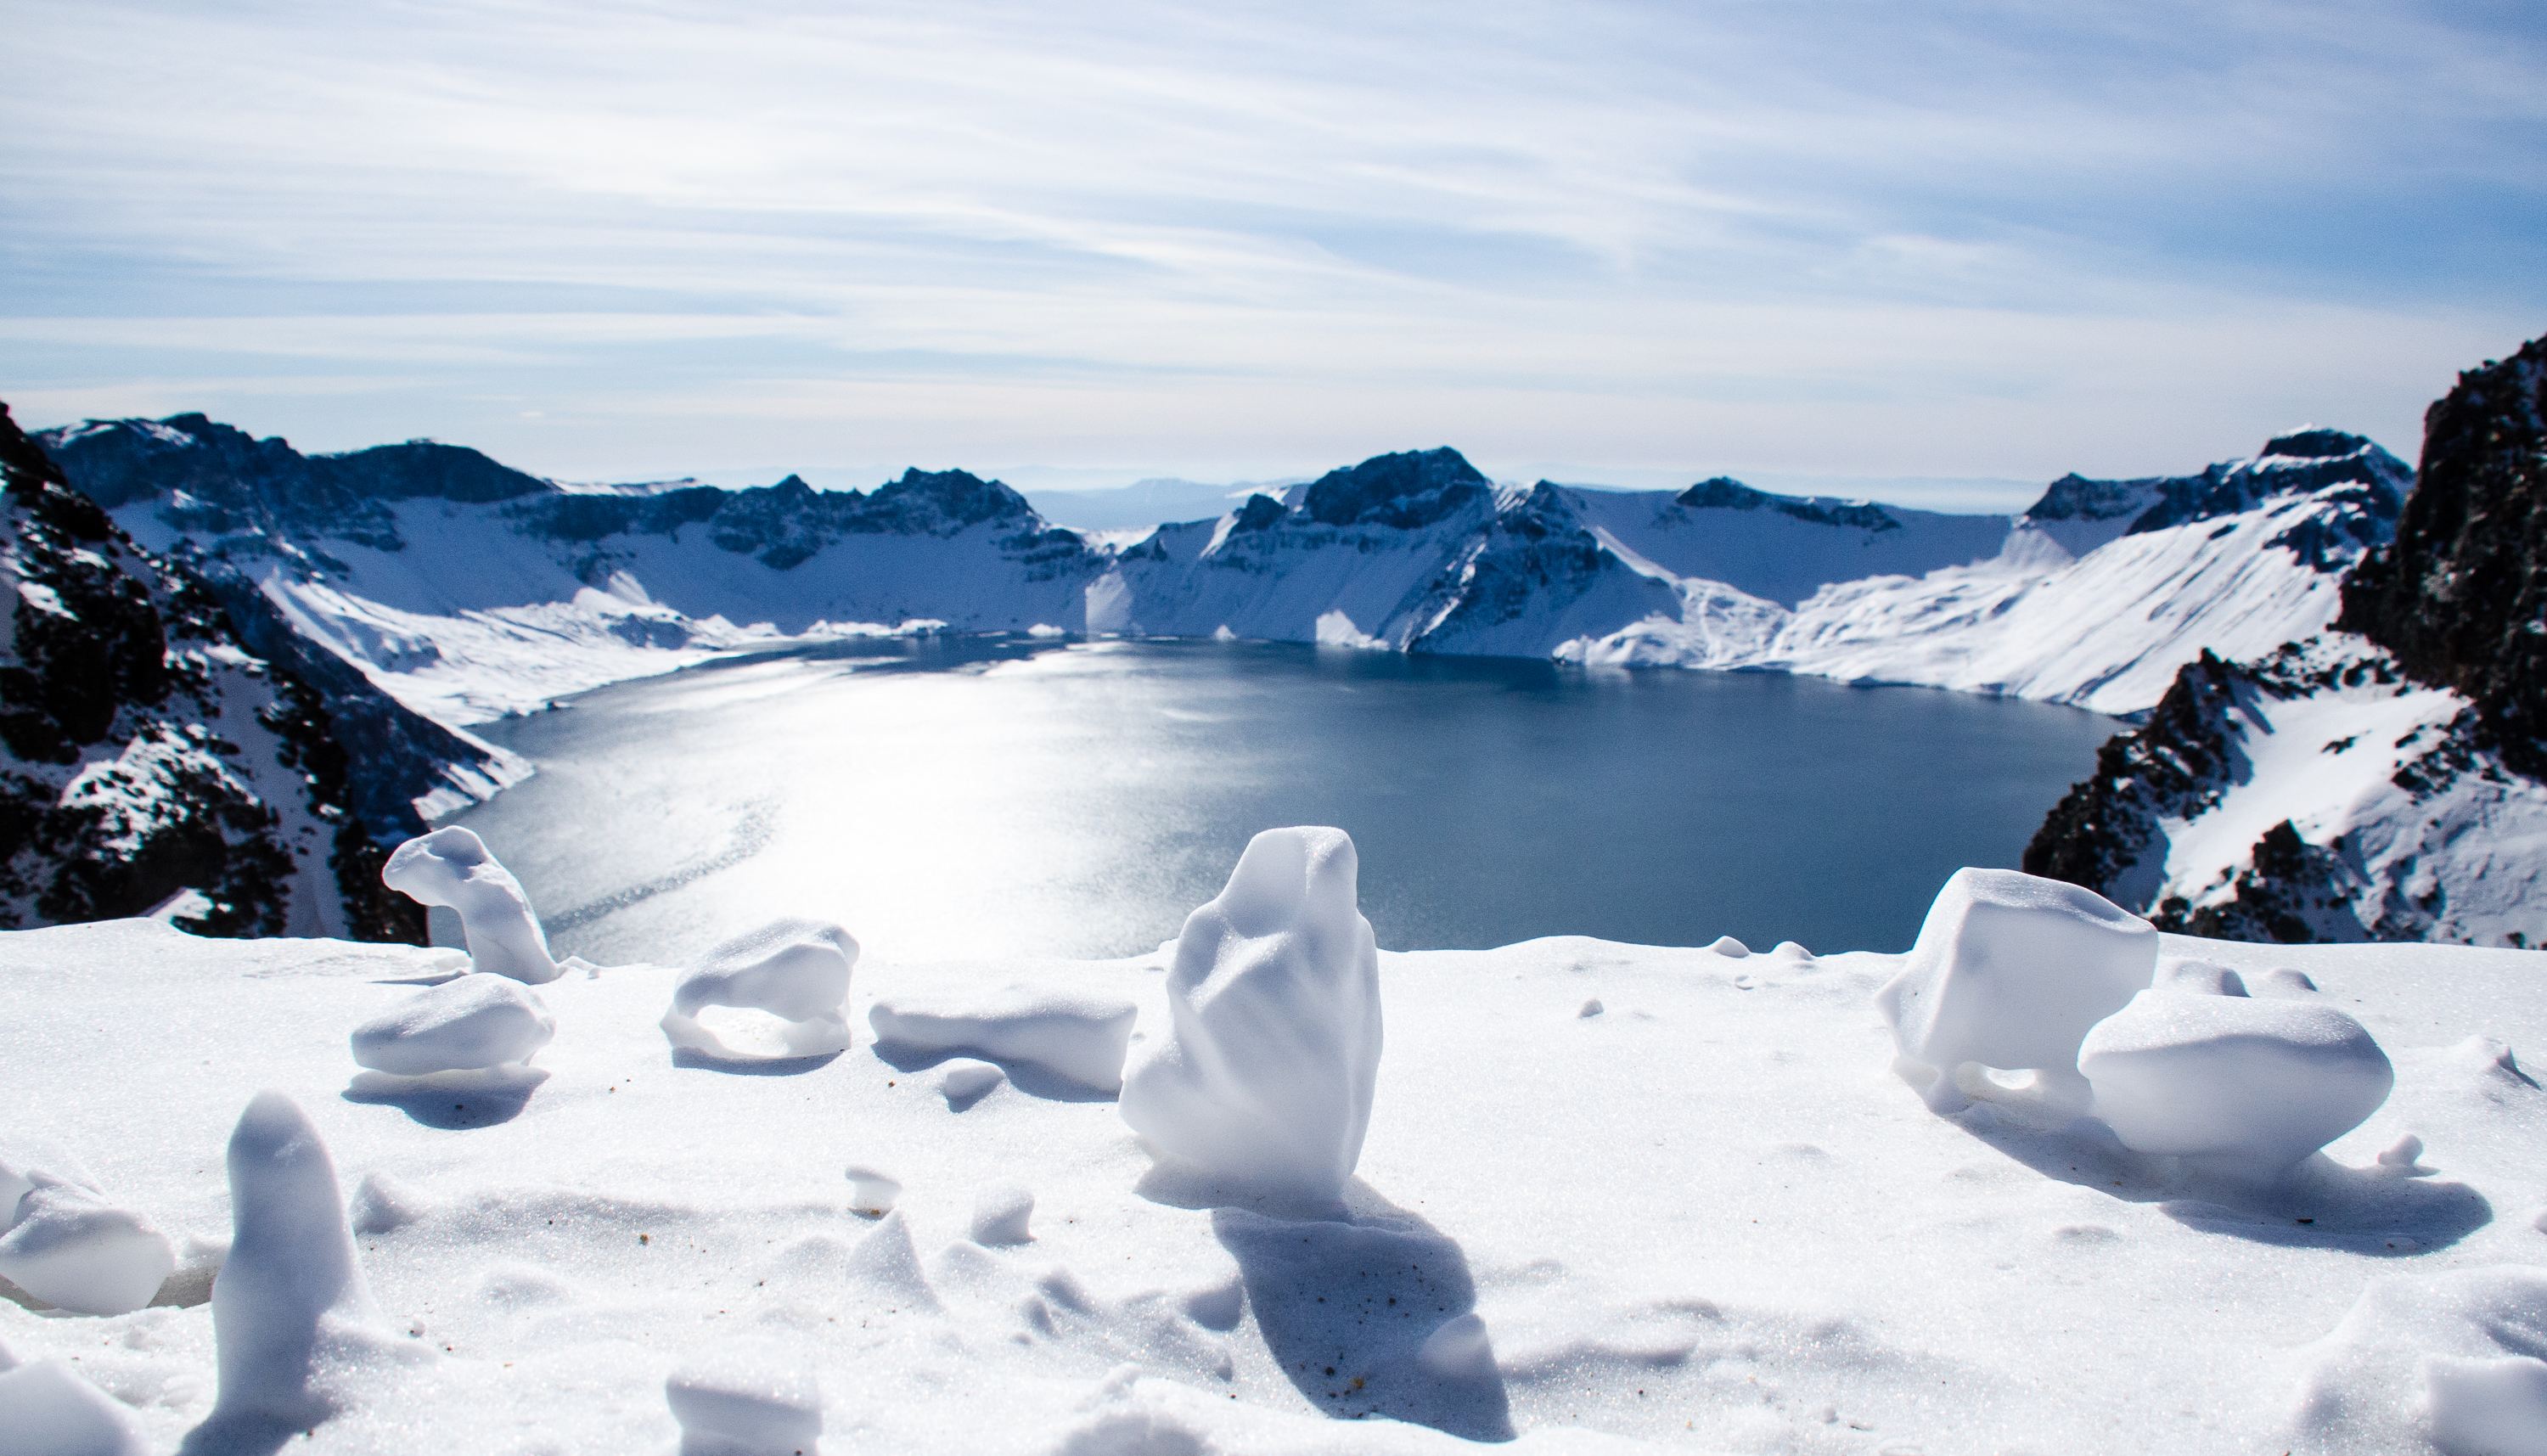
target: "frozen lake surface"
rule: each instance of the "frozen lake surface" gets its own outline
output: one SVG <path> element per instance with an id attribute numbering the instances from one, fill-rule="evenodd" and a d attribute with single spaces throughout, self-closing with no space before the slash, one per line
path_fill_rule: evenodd
<path id="1" fill-rule="evenodd" d="M 1865 689 L 1766 673 L 1590 672 L 1538 662 L 1209 642 L 920 641 L 842 645 L 727 662 L 591 692 L 559 709 L 480 729 L 537 762 L 538 776 L 463 816 L 526 884 L 559 951 L 605 962 L 678 960 L 765 919 L 793 913 L 838 919 L 874 951 L 897 956 L 1109 956 L 1153 948 L 1219 888 L 1252 833 L 1280 823 L 1340 824 L 1360 845 L 1362 902 L 1384 948 L 1478 948 L 1567 932 L 1655 945 L 1795 939 L 1817 951 L 1905 948 L 1938 885 L 1959 865 L 2013 865 L 2037 824 L 2118 725 L 2078 710 L 1921 689 Z"/>

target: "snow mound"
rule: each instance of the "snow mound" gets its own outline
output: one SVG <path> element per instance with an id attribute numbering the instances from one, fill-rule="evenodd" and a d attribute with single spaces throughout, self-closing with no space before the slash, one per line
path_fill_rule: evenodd
<path id="1" fill-rule="evenodd" d="M 0 1276 L 43 1303 L 80 1315 L 120 1315 L 145 1307 L 177 1265 L 170 1241 L 143 1215 L 117 1205 L 72 1157 L 46 1144 L 0 1142 Z"/>
<path id="2" fill-rule="evenodd" d="M 553 1038 L 556 1023 L 537 996 L 510 978 L 471 973 L 425 990 L 357 1026 L 350 1036 L 352 1058 L 365 1069 L 400 1076 L 421 1076 L 444 1071 L 474 1071 L 526 1062 Z"/>
<path id="3" fill-rule="evenodd" d="M 2214 963 L 2185 957 L 2162 957 L 2158 963 L 2152 982 L 2153 988 L 2200 994 L 2242 997 L 2250 994 L 2244 981 L 2237 971 Z"/>
<path id="4" fill-rule="evenodd" d="M 859 949 L 856 941 L 838 924 L 793 918 L 775 921 L 717 946 L 703 965 L 685 974 L 676 985 L 672 1005 L 659 1024 L 674 1048 L 725 1061 L 773 1061 L 732 1048 L 696 1018 L 703 1009 L 718 1006 L 762 1011 L 787 1023 L 782 1033 L 780 1059 L 824 1056 L 846 1051 L 850 1040 L 843 1010 Z"/>
<path id="5" fill-rule="evenodd" d="M 2311 1456 L 2438 1451 L 2448 1456 L 2540 1456 L 2547 1451 L 2547 1269 L 2497 1264 L 2428 1276 L 2374 1279 L 2332 1331 L 2307 1349 L 2294 1413 L 2294 1445 Z"/>
<path id="6" fill-rule="evenodd" d="M 938 987 L 878 997 L 868 1016 L 881 1048 L 924 1057 L 963 1051 L 999 1064 L 1024 1062 L 1090 1090 L 1112 1093 L 1122 1085 L 1125 1059 L 1137 1009 L 1132 1001 L 1118 996 L 1041 985 L 1012 985 L 986 991 Z"/>
<path id="7" fill-rule="evenodd" d="M 2092 1028 L 2076 1062 L 2093 1090 L 2095 1112 L 2126 1146 L 2142 1153 L 2186 1156 L 2246 1176 L 2281 1174 L 2369 1117 L 2386 1099 L 2396 1079 L 2388 1058 L 2361 1023 L 2338 1009 L 2306 1001 L 2261 999 L 2152 989 Z"/>
<path id="8" fill-rule="evenodd" d="M 851 1211 L 864 1215 L 880 1217 L 893 1209 L 903 1190 L 900 1180 L 881 1170 L 863 1165 L 853 1165 L 846 1169 L 846 1175 L 851 1184 Z"/>
<path id="9" fill-rule="evenodd" d="M 985 1186 L 977 1193 L 969 1233 L 973 1242 L 988 1245 L 1020 1244 L 1031 1241 L 1030 1222 L 1035 1200 L 1030 1190 L 1015 1181 L 1002 1181 Z"/>
<path id="10" fill-rule="evenodd" d="M 1163 1158 L 1187 1165 L 1220 1182 L 1280 1197 L 1332 1204 L 1359 1160 L 1370 1113 L 1383 1036 L 1372 927 L 1358 910 L 1358 859 L 1351 837 L 1338 828 L 1268 829 L 1252 838 L 1220 895 L 1191 913 L 1181 932 L 1166 986 L 1172 1024 L 1128 1071 L 1119 1103 L 1121 1115 Z"/>
<path id="11" fill-rule="evenodd" d="M 953 1058 L 941 1066 L 936 1076 L 936 1085 L 952 1111 L 966 1110 L 1006 1081 L 1006 1072 L 997 1064 L 970 1058 Z"/>
<path id="12" fill-rule="evenodd" d="M 47 1360 L 13 1368 L 0 1356 L 0 1451 L 9 1456 L 144 1456 L 147 1448 L 136 1425 L 120 1405 L 58 1361 Z"/>
<path id="13" fill-rule="evenodd" d="M 1930 1107 L 1944 1113 L 1968 1105 L 1956 1074 L 1970 1065 L 2004 1071 L 2036 1071 L 2047 1087 L 2076 1090 L 2078 1049 L 2089 1029 L 2152 984 L 2158 950 L 2157 932 L 2146 921 L 2079 887 L 2011 871 L 1967 867 L 1950 878 L 1933 903 L 1899 973 L 1878 991 L 1877 1004 L 1892 1029 L 1904 1073 L 1919 1082 Z"/>
<path id="14" fill-rule="evenodd" d="M 823 1402 L 814 1372 L 800 1364 L 772 1360 L 761 1362 L 722 1352 L 681 1367 L 665 1380 L 665 1399 L 683 1433 L 681 1456 L 813 1456 L 823 1425 Z"/>
<path id="15" fill-rule="evenodd" d="M 383 884 L 425 905 L 450 907 L 460 915 L 475 970 L 538 985 L 556 979 L 562 970 L 550 954 L 541 928 L 518 882 L 495 858 L 476 833 L 461 826 L 440 828 L 401 844 L 381 871 Z"/>
<path id="16" fill-rule="evenodd" d="M 361 1369 L 393 1351 L 407 1351 L 376 1330 L 377 1319 L 356 1254 L 331 1157 L 303 1109 L 282 1093 L 267 1090 L 249 1102 L 228 1144 L 227 1170 L 233 1209 L 233 1240 L 211 1294 L 219 1382 L 215 1423 L 304 1429 L 335 1413 L 345 1388 L 364 1384 Z"/>

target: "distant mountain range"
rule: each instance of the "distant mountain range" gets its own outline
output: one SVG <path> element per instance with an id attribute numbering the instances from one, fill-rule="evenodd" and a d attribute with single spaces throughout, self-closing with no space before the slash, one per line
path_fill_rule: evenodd
<path id="1" fill-rule="evenodd" d="M 1533 656 L 1598 667 L 1754 668 L 2020 696 L 2152 720 L 2054 816 L 2029 863 L 2099 887 L 2168 923 L 2322 936 L 2397 933 L 2509 934 L 2508 923 L 2439 914 L 2220 918 L 2289 848 L 2279 837 L 2195 827 L 2260 760 L 2227 739 L 2219 703 L 2240 693 L 2302 695 L 2353 647 L 2328 645 L 2349 571 L 2388 572 L 2415 472 L 2364 437 L 2314 427 L 2273 437 L 2257 455 L 2171 477 L 2058 480 L 2017 516 L 1930 512 L 1838 497 L 1771 494 L 1719 476 L 1675 492 L 1495 483 L 1448 447 L 1383 455 L 1193 519 L 1102 533 L 1058 528 L 1014 489 L 961 471 L 912 471 L 870 490 L 816 490 L 794 475 L 767 486 L 569 487 L 509 469 L 472 450 L 425 441 L 313 457 L 193 414 L 161 420 L 92 421 L 36 437 L 67 478 L 142 548 L 200 578 L 243 619 L 275 623 L 259 651 L 283 642 L 452 730 L 449 771 L 425 775 L 415 809 L 436 814 L 501 782 L 503 767 L 465 728 L 598 685 L 787 641 L 933 631 L 1234 638 L 1376 650 Z M 2149 769 L 2197 719 L 2210 768 Z M 2197 872 L 2184 845 L 2207 834 L 2218 864 Z M 1151 482 L 1161 504 L 1185 499 L 1190 482 Z M 2412 679 L 2404 659 L 2368 671 Z"/>

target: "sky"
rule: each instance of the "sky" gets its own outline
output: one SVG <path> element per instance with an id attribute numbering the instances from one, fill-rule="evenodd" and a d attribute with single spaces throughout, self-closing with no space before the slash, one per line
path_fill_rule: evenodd
<path id="1" fill-rule="evenodd" d="M 1691 0 L 1687 3 L 1222 4 L 727 3 L 7 1 L 11 79 L 0 91 L 0 394 L 25 424 L 195 410 L 318 451 L 430 435 L 558 478 L 880 479 L 906 466 L 961 466 L 1028 484 L 1296 477 L 1386 450 L 1453 444 L 1497 478 L 1671 485 L 1717 473 L 1934 504 L 2017 504 L 2052 475 L 2182 472 L 2304 421 L 2357 429 L 2413 459 L 2422 410 L 2463 370 L 2547 331 L 2547 9 L 2530 0 Z"/>

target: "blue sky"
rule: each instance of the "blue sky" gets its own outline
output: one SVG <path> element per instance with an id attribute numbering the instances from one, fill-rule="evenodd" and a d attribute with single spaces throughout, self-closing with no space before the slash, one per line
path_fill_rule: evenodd
<path id="1" fill-rule="evenodd" d="M 2302 420 L 2361 428 L 2411 458 L 2423 406 L 2463 369 L 2547 329 L 2547 9 L 2522 3 L 1811 3 L 1325 5 L 640 3 L 188 4 L 12 0 L 12 85 L 0 89 L 0 392 L 27 422 L 196 409 L 319 450 L 431 434 L 564 478 L 874 476 L 906 464 L 970 466 L 1031 483 L 1297 475 L 1385 449 L 1454 443 L 1495 475 L 1667 484 L 1720 471 L 1938 503 L 2024 495 L 2011 481 L 2191 469 Z"/>

